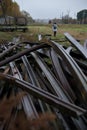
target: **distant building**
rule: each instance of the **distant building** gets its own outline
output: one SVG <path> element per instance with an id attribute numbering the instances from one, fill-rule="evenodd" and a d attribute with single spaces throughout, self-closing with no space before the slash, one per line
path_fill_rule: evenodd
<path id="1" fill-rule="evenodd" d="M 77 14 L 77 19 L 80 24 L 87 24 L 87 9 L 86 9 L 79 11 Z"/>
<path id="2" fill-rule="evenodd" d="M 0 25 L 17 25 L 22 26 L 25 25 L 23 26 L 27 25 L 27 19 L 26 18 L 21 16 L 22 17 L 15 17 L 9 16 L 5 15 L 7 16 L 0 16 Z"/>
<path id="3" fill-rule="evenodd" d="M 14 17 L 8 16 L 0 16 L 0 25 L 13 25 L 14 23 Z"/>

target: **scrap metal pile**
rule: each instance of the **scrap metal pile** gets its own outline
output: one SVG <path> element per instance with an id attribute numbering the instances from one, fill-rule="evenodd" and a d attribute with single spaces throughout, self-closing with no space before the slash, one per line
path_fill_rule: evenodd
<path id="1" fill-rule="evenodd" d="M 37 43 L 32 43 L 28 41 L 20 42 L 20 40 L 16 39 L 12 42 L 0 44 L 0 100 L 1 100 L 5 97 L 8 99 L 12 94 L 16 95 L 18 93 L 24 91 L 28 93 L 24 96 L 23 96 L 21 100 L 20 107 L 17 107 L 15 112 L 14 115 L 10 114 L 15 118 L 16 115 L 17 117 L 17 112 L 23 110 L 27 118 L 36 119 L 39 115 L 39 113 L 43 113 L 48 112 L 52 113 L 56 115 L 56 119 L 52 124 L 55 130 L 87 130 L 87 46 L 84 47 L 69 34 L 67 33 L 64 34 L 67 40 L 71 43 L 69 47 L 62 46 L 60 43 L 50 40 L 47 41 L 49 42 Z M 1 125 L 0 125 L 2 129 L 7 128 L 3 122 Z"/>

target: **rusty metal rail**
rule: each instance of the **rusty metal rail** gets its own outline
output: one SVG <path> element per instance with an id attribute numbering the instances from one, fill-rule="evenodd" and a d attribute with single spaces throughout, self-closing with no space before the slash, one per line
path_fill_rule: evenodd
<path id="1" fill-rule="evenodd" d="M 73 59 L 64 49 L 64 48 L 57 43 L 53 41 L 50 42 L 52 43 L 50 43 L 56 52 L 62 57 L 69 68 L 71 72 L 74 76 L 73 79 L 74 77 L 74 81 L 77 86 L 75 88 L 76 92 L 80 92 L 78 93 L 77 94 L 79 98 L 79 101 L 80 99 L 83 103 L 84 101 L 84 105 L 87 109 L 87 103 L 86 102 L 87 98 L 86 100 L 87 96 L 87 79 L 85 75 L 84 75 L 82 71 Z M 84 92 L 84 97 L 83 95 Z"/>
<path id="2" fill-rule="evenodd" d="M 55 71 L 55 73 L 57 77 L 57 79 L 59 79 L 62 85 L 65 90 L 68 97 L 71 102 L 74 102 L 76 99 L 76 97 L 74 93 L 69 84 L 69 83 L 66 78 L 64 74 L 60 64 L 59 61 L 58 57 L 54 50 L 52 48 L 51 51 L 51 55 L 52 61 Z"/>
<path id="3" fill-rule="evenodd" d="M 14 113 L 12 113 L 9 121 L 7 121 L 6 125 L 2 124 L 3 128 L 7 130 L 10 123 L 16 115 L 18 111 L 22 110 L 25 114 L 27 118 L 31 117 L 33 120 L 33 118 L 37 118 L 39 116 L 39 112 L 42 113 L 48 112 L 53 113 L 57 116 L 57 120 L 59 123 L 55 122 L 53 124 L 55 130 L 59 129 L 66 130 L 86 130 L 87 128 L 87 70 L 86 72 L 87 64 L 87 57 L 85 51 L 83 53 L 83 50 L 87 50 L 78 44 L 80 43 L 76 41 L 73 37 L 66 33 L 65 34 L 65 35 L 69 42 L 71 42 L 73 46 L 66 47 L 61 45 L 57 42 L 53 41 L 49 39 L 49 41 L 44 43 L 32 43 L 27 41 L 23 42 L 21 42 L 17 39 L 16 38 L 13 47 L 10 43 L 1 45 L 3 52 L 1 53 L 0 54 L 0 79 L 1 83 L 0 92 L 0 99 L 1 101 L 4 97 L 8 99 L 11 95 L 16 94 L 20 92 L 26 91 L 27 93 L 23 98 L 22 96 L 21 104 L 16 108 Z M 15 53 L 11 51 L 15 46 Z M 60 123 L 61 124 L 61 127 L 57 125 Z M 75 50 L 75 52 L 73 48 L 77 48 Z M 19 51 L 21 50 L 21 47 L 23 51 Z"/>
<path id="4" fill-rule="evenodd" d="M 27 117 L 29 118 L 30 117 L 34 118 L 38 117 L 38 115 L 35 108 L 31 98 L 29 94 L 26 94 L 26 96 L 23 96 L 22 101 L 22 102 L 24 109 L 25 112 Z M 13 75 L 13 77 L 17 78 L 18 79 L 23 80 L 23 79 L 15 64 L 14 62 L 11 62 L 10 65 Z M 21 92 L 23 90 L 19 89 L 17 90 Z"/>
<path id="5" fill-rule="evenodd" d="M 86 110 L 79 107 L 73 104 L 69 103 L 66 102 L 58 98 L 58 97 L 51 94 L 47 92 L 40 89 L 41 88 L 36 87 L 33 85 L 27 82 L 23 81 L 20 80 L 15 78 L 12 76 L 8 75 L 0 74 L 0 79 L 9 81 L 11 83 L 15 84 L 20 88 L 24 90 L 30 94 L 36 97 L 41 99 L 42 100 L 46 102 L 54 107 L 58 108 L 63 114 L 64 112 L 66 116 L 67 115 L 72 116 L 77 118 L 85 113 L 86 113 Z"/>
<path id="6" fill-rule="evenodd" d="M 18 47 L 16 46 L 20 44 L 21 43 L 16 43 L 16 44 L 7 49 L 1 53 L 0 54 L 0 58 L 3 58 L 6 54 L 12 50 L 14 49 L 12 48 Z"/>
<path id="7" fill-rule="evenodd" d="M 79 50 L 77 51 L 81 51 L 79 52 L 85 57 L 83 58 L 87 59 L 87 52 L 81 44 L 78 43 L 80 42 L 78 42 L 68 33 L 64 33 L 65 37 Z"/>
<path id="8" fill-rule="evenodd" d="M 45 44 L 40 44 L 42 45 L 35 46 L 29 49 L 23 51 L 10 57 L 6 59 L 1 61 L 0 63 L 0 67 L 7 64 L 12 61 L 16 59 L 21 57 L 22 56 L 26 54 L 27 56 L 30 52 L 34 51 L 38 50 L 38 49 L 47 47 L 49 45 Z"/>

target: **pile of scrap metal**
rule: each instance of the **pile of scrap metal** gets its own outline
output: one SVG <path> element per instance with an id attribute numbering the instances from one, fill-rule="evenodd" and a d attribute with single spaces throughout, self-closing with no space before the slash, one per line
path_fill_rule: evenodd
<path id="1" fill-rule="evenodd" d="M 15 39 L 14 42 L 4 43 L 0 45 L 0 83 L 0 100 L 1 100 L 5 97 L 8 99 L 13 94 L 15 95 L 20 92 L 25 91 L 26 91 L 27 95 L 23 96 L 20 104 L 21 105 L 20 110 L 18 106 L 16 109 L 15 114 L 11 113 L 11 116 L 14 116 L 14 120 L 15 120 L 15 116 L 17 116 L 17 112 L 20 111 L 24 111 L 26 118 L 30 118 L 34 119 L 38 117 L 40 112 L 41 113 L 49 112 L 56 115 L 56 119 L 52 124 L 55 130 L 87 130 L 87 48 L 82 46 L 79 42 L 74 39 L 70 34 L 66 33 L 64 34 L 66 38 L 70 43 L 70 47 L 63 47 L 60 43 L 50 40 L 46 43 L 36 43 L 32 43 L 28 41 L 21 42 L 19 39 Z M 6 124 L 1 125 L 1 128 L 9 128 L 4 126 Z"/>

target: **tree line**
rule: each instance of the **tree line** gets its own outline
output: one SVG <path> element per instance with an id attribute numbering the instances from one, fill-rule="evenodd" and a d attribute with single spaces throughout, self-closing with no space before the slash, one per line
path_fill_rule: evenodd
<path id="1" fill-rule="evenodd" d="M 80 24 L 87 24 L 87 9 L 86 9 L 79 11 L 77 14 L 77 18 Z"/>
<path id="2" fill-rule="evenodd" d="M 7 16 L 18 17 L 22 17 L 22 16 L 27 18 L 28 23 L 29 21 L 34 22 L 33 18 L 31 17 L 29 13 L 25 11 L 21 11 L 20 8 L 20 7 L 16 1 L 8 0 L 0 0 L 0 16 L 6 15 Z"/>
<path id="3" fill-rule="evenodd" d="M 19 4 L 18 6 L 17 2 L 14 1 L 14 2 L 11 0 L 1 0 L 0 4 L 1 2 L 0 7 L 0 15 L 3 15 L 4 12 L 4 15 L 15 16 L 21 16 L 22 15 L 20 9 Z"/>

